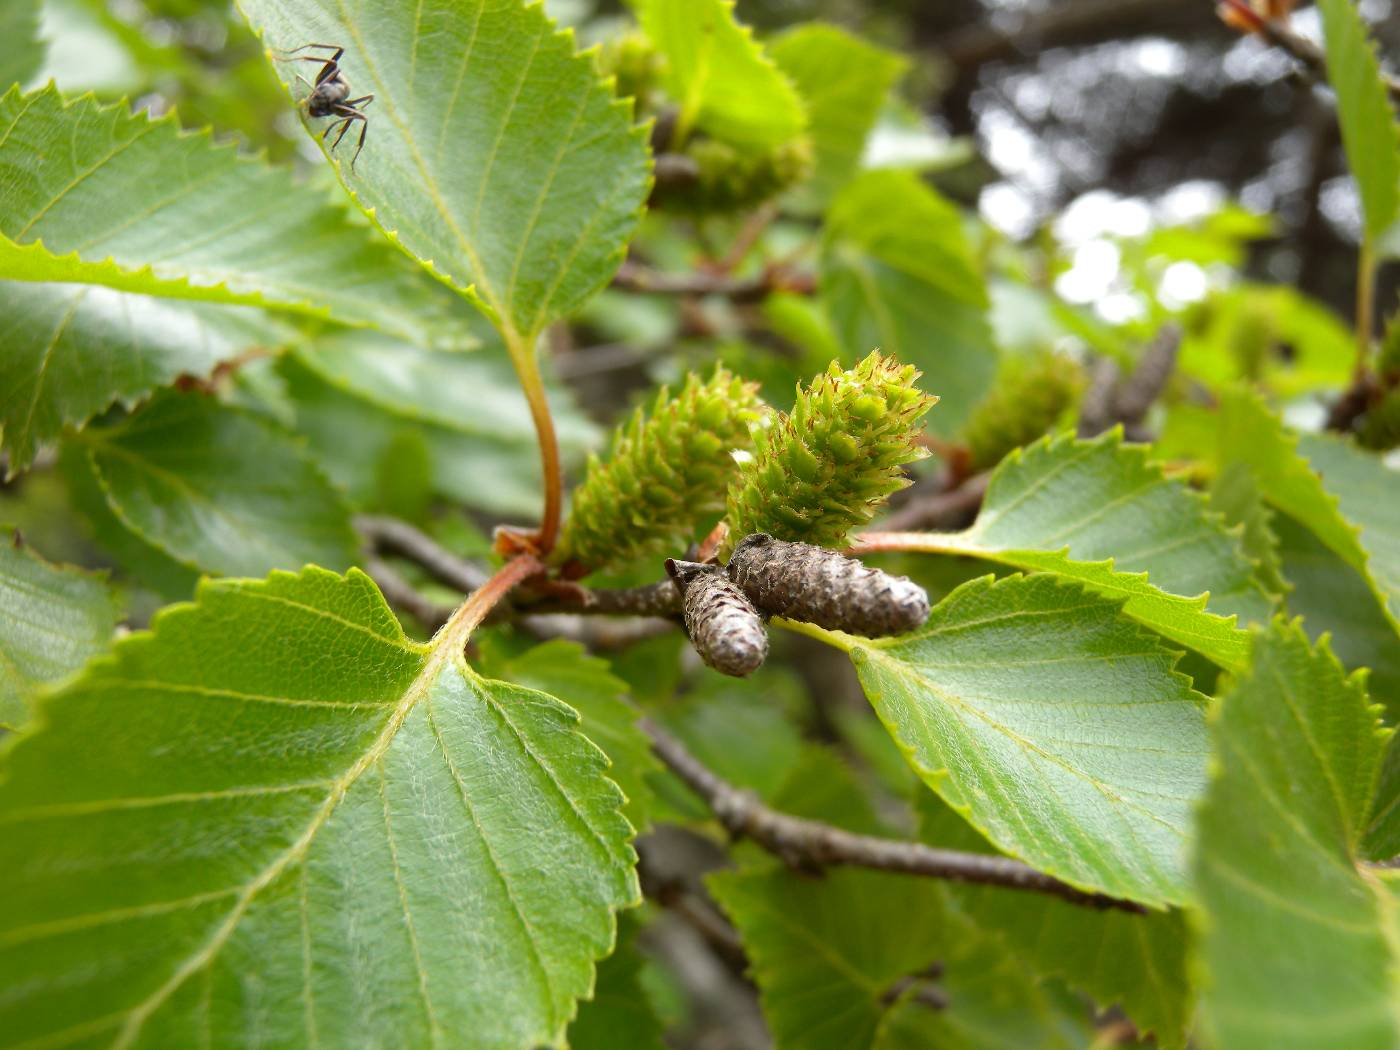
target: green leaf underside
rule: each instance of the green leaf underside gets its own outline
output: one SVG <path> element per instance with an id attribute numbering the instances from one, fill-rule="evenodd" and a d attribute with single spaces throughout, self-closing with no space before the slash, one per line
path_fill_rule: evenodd
<path id="1" fill-rule="evenodd" d="M 1218 1045 L 1243 1048 L 1390 1047 L 1400 1042 L 1400 925 L 1393 900 L 1377 875 L 1358 867 L 1358 844 L 1366 820 L 1388 731 L 1383 731 L 1359 678 L 1349 678 L 1324 644 L 1314 651 L 1298 625 L 1279 622 L 1257 641 L 1253 669 L 1216 708 L 1214 772 L 1199 817 L 1195 880 L 1202 913 L 1199 954 L 1204 970 L 1204 1015 Z"/>
<path id="2" fill-rule="evenodd" d="M 131 532 L 178 562 L 212 574 L 261 576 L 276 568 L 293 569 L 309 563 L 340 569 L 355 561 L 359 544 L 344 501 L 292 438 L 258 416 L 224 406 L 206 395 L 166 392 L 134 416 L 109 428 L 91 428 L 84 436 L 90 464 L 98 478 L 110 509 Z"/>
<path id="3" fill-rule="evenodd" d="M 0 883 L 7 904 L 0 925 L 0 1042 L 131 1046 L 416 1045 L 529 1046 L 561 1039 L 577 998 L 592 990 L 593 962 L 613 947 L 616 909 L 637 899 L 629 827 L 617 812 L 618 790 L 603 776 L 605 758 L 577 732 L 575 713 L 549 696 L 481 677 L 465 665 L 458 644 L 429 648 L 409 643 L 368 577 L 309 568 L 298 575 L 204 583 L 196 606 L 176 606 L 40 708 L 40 726 L 8 750 L 0 793 Z"/>
<path id="4" fill-rule="evenodd" d="M 1047 895 L 971 885 L 950 885 L 948 891 L 961 912 L 983 930 L 997 933 L 1038 975 L 1059 977 L 1092 997 L 1102 1009 L 1117 1004 L 1143 1033 L 1152 1033 L 1162 1048 L 1184 1048 L 1194 995 L 1187 971 L 1188 932 L 1184 914 L 1176 910 L 1137 915 L 1118 909 L 1089 909 Z M 930 791 L 922 791 L 917 803 L 920 819 L 920 838 L 932 846 L 976 852 L 996 853 L 960 816 Z"/>
<path id="5" fill-rule="evenodd" d="M 1184 901 L 1185 851 L 1191 809 L 1205 781 L 1206 739 L 1201 707 L 1188 679 L 1172 670 L 1178 656 L 1119 613 L 1119 604 L 1048 576 L 976 579 L 958 588 L 935 609 L 924 629 L 881 643 L 844 639 L 870 702 L 921 778 L 999 848 L 1071 884 L 1156 906 Z"/>
<path id="6" fill-rule="evenodd" d="M 8 0 L 0 10 L 0 91 L 16 83 L 25 83 L 38 71 L 44 60 L 45 45 L 39 38 L 40 0 Z"/>
<path id="7" fill-rule="evenodd" d="M 14 531 L 0 526 L 0 725 L 17 726 L 28 718 L 28 702 L 44 686 L 71 673 L 110 643 L 119 611 L 118 604 L 102 579 L 80 570 L 49 564 L 28 548 L 16 546 Z"/>
<path id="8" fill-rule="evenodd" d="M 582 732 L 606 754 L 610 761 L 609 776 L 620 788 L 628 800 L 621 811 L 635 829 L 642 831 L 649 827 L 652 796 L 647 777 L 663 769 L 652 753 L 649 738 L 635 725 L 640 713 L 626 698 L 627 684 L 611 673 L 607 661 L 590 655 L 578 644 L 558 639 L 534 647 L 520 656 L 497 665 L 488 663 L 483 669 L 493 677 L 563 698 L 580 714 Z"/>
<path id="9" fill-rule="evenodd" d="M 39 446 L 58 437 L 66 426 L 80 426 L 113 403 L 131 405 L 182 375 L 205 376 L 218 364 L 247 351 L 282 346 L 291 336 L 290 331 L 253 308 L 199 303 L 182 303 L 95 286 L 0 281 L 0 391 L 0 446 L 10 454 L 9 470 L 12 474 L 28 466 Z"/>
<path id="10" fill-rule="evenodd" d="M 678 126 L 683 134 L 696 126 L 714 137 L 739 146 L 770 147 L 785 143 L 802 132 L 806 114 L 796 91 L 754 40 L 750 29 L 734 19 L 734 0 L 639 0 L 638 17 L 644 31 L 665 60 L 664 83 L 680 108 Z"/>
<path id="11" fill-rule="evenodd" d="M 347 48 L 341 64 L 355 94 L 375 94 L 367 145 L 352 174 L 345 145 L 337 155 L 341 176 L 356 199 L 390 236 L 459 290 L 471 289 L 503 328 L 510 343 L 528 349 L 545 325 L 579 306 L 616 271 L 649 189 L 650 173 L 644 130 L 630 124 L 630 103 L 618 101 L 596 76 L 589 58 L 575 55 L 572 34 L 557 32 L 540 5 L 490 0 L 425 0 L 414 4 L 368 5 L 362 0 L 239 0 L 239 6 L 269 49 L 292 49 L 310 42 L 334 42 Z M 298 99 L 306 92 L 293 78 L 311 65 L 278 59 L 276 72 Z"/>
<path id="12" fill-rule="evenodd" d="M 863 356 L 874 348 L 922 370 L 921 388 L 942 398 L 939 411 L 929 417 L 929 427 L 941 434 L 953 434 L 989 387 L 997 369 L 996 351 L 987 317 L 988 296 L 964 235 L 961 216 L 955 207 L 907 172 L 884 171 L 864 173 L 838 193 L 829 213 L 822 262 L 821 285 L 823 299 L 847 355 Z"/>
<path id="13" fill-rule="evenodd" d="M 468 506 L 503 514 L 537 513 L 540 487 L 539 455 L 527 405 L 510 365 L 498 346 L 470 353 L 430 352 L 368 332 L 344 332 L 317 341 L 317 346 L 283 358 L 277 365 L 294 403 L 297 431 L 306 437 L 319 462 L 357 504 L 370 505 L 378 492 L 380 464 L 391 464 L 402 435 L 421 436 L 431 462 L 433 487 L 440 495 Z M 577 463 L 594 441 L 595 430 L 564 397 L 550 397 L 565 464 Z"/>
<path id="14" fill-rule="evenodd" d="M 1239 388 L 1223 395 L 1218 446 L 1226 462 L 1243 462 L 1249 466 L 1261 491 L 1271 504 L 1305 526 L 1367 581 L 1394 626 L 1400 631 L 1400 543 L 1396 541 L 1396 501 L 1376 497 L 1400 488 L 1400 477 L 1373 457 L 1328 438 L 1309 437 L 1306 446 L 1273 415 L 1257 395 Z M 1308 461 L 1317 456 L 1317 469 L 1329 471 L 1325 481 Z"/>
<path id="15" fill-rule="evenodd" d="M 879 115 L 884 101 L 909 64 L 902 56 L 873 45 L 835 26 L 816 23 L 801 26 L 774 40 L 770 49 L 774 62 L 790 78 L 805 101 L 815 158 L 813 174 L 801 194 L 819 204 L 824 203 L 857 172 L 867 139 Z"/>
<path id="16" fill-rule="evenodd" d="M 1339 121 L 1349 164 L 1359 189 L 1368 237 L 1375 240 L 1394 222 L 1400 209 L 1400 131 L 1366 26 L 1351 0 L 1318 0 L 1325 36 L 1329 80 L 1336 92 Z"/>
<path id="17" fill-rule="evenodd" d="M 1203 498 L 1149 463 L 1146 448 L 1123 445 L 1116 431 L 1090 441 L 1051 437 L 1008 456 L 994 473 L 977 522 L 962 534 L 926 534 L 922 548 L 933 552 L 964 554 L 1035 572 L 1052 573 L 1072 579 L 1108 597 L 1126 600 L 1122 611 L 1141 623 L 1229 668 L 1242 668 L 1248 660 L 1249 636 L 1237 623 L 1266 619 L 1273 603 L 1255 577 L 1255 566 L 1243 553 L 1240 540 L 1209 512 Z"/>
<path id="18" fill-rule="evenodd" d="M 0 103 L 0 276 L 21 280 L 83 282 L 159 296 L 271 307 L 379 327 L 421 342 L 432 341 L 447 324 L 452 297 L 419 274 L 311 186 L 298 186 L 287 172 L 213 142 L 211 134 L 182 132 L 173 115 L 152 121 L 147 113 L 131 114 L 124 103 L 105 107 L 89 95 L 68 103 L 52 85 L 26 96 L 11 90 Z"/>

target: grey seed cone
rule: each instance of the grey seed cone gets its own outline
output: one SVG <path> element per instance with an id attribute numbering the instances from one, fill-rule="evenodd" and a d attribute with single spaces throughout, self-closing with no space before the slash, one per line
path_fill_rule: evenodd
<path id="1" fill-rule="evenodd" d="M 907 578 L 867 567 L 857 560 L 811 544 L 777 540 L 764 532 L 745 537 L 736 547 L 727 567 L 728 574 L 760 612 L 872 638 L 900 634 L 922 627 L 931 612 L 928 597 L 923 588 Z"/>
<path id="2" fill-rule="evenodd" d="M 724 674 L 744 678 L 762 665 L 768 653 L 768 636 L 763 620 L 743 593 L 718 566 L 669 559 L 665 567 L 682 591 L 685 624 L 693 645 L 706 664 Z"/>

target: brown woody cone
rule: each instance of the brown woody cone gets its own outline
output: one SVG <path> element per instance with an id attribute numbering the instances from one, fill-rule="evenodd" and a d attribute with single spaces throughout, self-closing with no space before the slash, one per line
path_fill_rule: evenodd
<path id="1" fill-rule="evenodd" d="M 737 545 L 727 567 L 729 575 L 761 613 L 812 623 L 822 627 L 870 637 L 901 634 L 923 626 L 931 610 L 925 590 L 908 578 L 873 569 L 839 553 L 809 544 L 777 540 L 765 532 L 747 536 Z"/>
<path id="2" fill-rule="evenodd" d="M 682 591 L 685 624 L 693 645 L 706 664 L 726 675 L 745 677 L 762 665 L 768 652 L 768 637 L 762 618 L 741 591 L 718 566 L 668 559 L 666 569 Z"/>

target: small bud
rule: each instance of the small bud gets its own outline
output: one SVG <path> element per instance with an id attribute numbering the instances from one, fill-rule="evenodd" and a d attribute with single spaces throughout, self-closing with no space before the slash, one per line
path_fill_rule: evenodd
<path id="1" fill-rule="evenodd" d="M 925 624 L 931 610 L 925 590 L 909 579 L 866 567 L 857 560 L 814 545 L 777 540 L 765 533 L 748 536 L 737 545 L 727 567 L 728 574 L 760 612 L 869 637 L 903 634 Z"/>
<path id="2" fill-rule="evenodd" d="M 762 618 L 741 591 L 718 566 L 668 559 L 666 565 L 667 571 L 682 591 L 685 624 L 693 645 L 706 664 L 726 675 L 745 677 L 762 666 L 768 651 L 768 637 Z"/>

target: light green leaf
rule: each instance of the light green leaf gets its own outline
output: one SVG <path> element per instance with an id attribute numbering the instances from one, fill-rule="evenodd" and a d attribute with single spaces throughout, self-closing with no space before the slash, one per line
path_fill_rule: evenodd
<path id="1" fill-rule="evenodd" d="M 110 644 L 119 611 L 118 603 L 102 578 L 77 569 L 50 564 L 22 544 L 14 530 L 0 526 L 0 726 L 16 727 L 28 718 L 30 701 L 43 687 L 68 675 Z"/>
<path id="2" fill-rule="evenodd" d="M 1377 458 L 1322 438 L 1310 439 L 1305 451 L 1298 436 L 1287 429 L 1257 395 L 1240 388 L 1222 395 L 1218 446 L 1223 461 L 1248 464 L 1261 491 L 1270 503 L 1311 530 L 1319 540 L 1368 581 L 1392 623 L 1400 630 L 1400 541 L 1394 500 L 1376 499 L 1377 494 L 1400 485 L 1400 476 L 1386 469 Z M 1315 455 L 1318 469 L 1328 470 L 1326 484 L 1308 460 Z M 1339 503 L 1345 492 L 1346 509 Z"/>
<path id="3" fill-rule="evenodd" d="M 820 208 L 858 171 L 865 144 L 888 95 L 909 64 L 901 56 L 871 44 L 835 26 L 809 22 L 774 40 L 770 50 L 779 69 L 789 77 L 805 101 L 815 161 L 810 183 L 798 190 L 801 201 Z"/>
<path id="4" fill-rule="evenodd" d="M 998 365 L 989 321 L 987 292 L 965 237 L 960 212 L 910 172 L 880 171 L 862 175 L 839 192 L 829 212 L 822 261 L 821 286 L 823 299 L 846 353 L 856 360 L 875 348 L 923 371 L 922 387 L 941 398 L 940 411 L 929 417 L 930 428 L 947 435 L 956 432 L 972 408 L 988 390 Z"/>
<path id="5" fill-rule="evenodd" d="M 27 82 L 37 71 L 43 62 L 45 47 L 39 36 L 40 0 L 7 0 L 0 12 L 0 89 Z"/>
<path id="6" fill-rule="evenodd" d="M 598 80 L 589 57 L 575 55 L 571 33 L 557 31 L 540 6 L 519 0 L 426 0 L 357 10 L 312 0 L 239 0 L 239 6 L 269 48 L 289 50 L 314 41 L 344 44 L 343 70 L 356 95 L 375 94 L 366 148 L 351 172 L 347 146 L 337 155 L 341 177 L 359 204 L 400 245 L 460 290 L 474 289 L 516 353 L 533 350 L 534 337 L 551 321 L 572 311 L 606 282 L 619 264 L 651 184 L 644 129 L 630 124 L 630 103 L 620 101 Z M 314 66 L 292 60 L 276 62 L 278 74 L 299 99 L 306 93 L 293 76 Z"/>
<path id="7" fill-rule="evenodd" d="M 715 137 L 739 146 L 773 147 L 801 134 L 806 117 L 798 93 L 753 39 L 751 30 L 734 19 L 735 0 L 637 0 L 638 17 L 644 31 L 665 60 L 664 84 L 679 106 L 677 137 L 682 140 L 696 127 Z"/>
<path id="8" fill-rule="evenodd" d="M 1318 0 L 1325 35 L 1329 79 L 1337 95 L 1338 116 L 1348 160 L 1360 192 L 1368 240 L 1380 237 L 1400 214 L 1400 132 L 1374 50 L 1353 0 Z"/>
<path id="9" fill-rule="evenodd" d="M 391 458 L 406 434 L 420 437 L 427 447 L 435 491 L 453 501 L 499 514 L 529 514 L 537 511 L 541 481 L 538 451 L 528 407 L 505 354 L 496 346 L 469 353 L 426 351 L 375 333 L 347 331 L 320 340 L 277 364 L 294 402 L 297 430 L 306 436 L 319 461 L 359 506 L 372 506 L 378 495 L 380 471 L 394 468 Z M 596 443 L 597 431 L 560 392 L 551 391 L 550 400 L 566 467 L 580 463 L 586 450 Z"/>
<path id="10" fill-rule="evenodd" d="M 748 954 L 767 1022 L 779 1050 L 840 1050 L 871 1046 L 887 1004 L 881 1000 L 901 978 L 915 975 L 940 957 L 946 924 L 939 885 L 933 881 L 864 870 L 833 869 L 819 879 L 802 878 L 779 869 L 719 872 L 708 877 L 706 886 L 737 928 Z"/>
<path id="11" fill-rule="evenodd" d="M 1274 515 L 1263 498 L 1250 470 L 1245 464 L 1235 463 L 1223 470 L 1212 482 L 1209 492 L 1211 509 L 1219 514 L 1226 525 L 1240 528 L 1240 542 L 1245 555 L 1255 562 L 1255 576 L 1265 593 L 1274 598 L 1284 595 L 1290 587 L 1283 577 L 1278 538 L 1273 529 Z"/>
<path id="12" fill-rule="evenodd" d="M 577 1000 L 593 987 L 593 961 L 612 950 L 616 909 L 637 900 L 630 835 L 601 753 L 578 733 L 575 713 L 552 697 L 478 676 L 461 657 L 470 621 L 455 621 L 432 647 L 409 643 L 368 577 L 309 568 L 298 575 L 204 583 L 197 604 L 174 607 L 41 707 L 41 725 L 5 751 L 0 789 L 0 894 L 8 904 L 0 918 L 0 1042 L 168 1047 L 210 1045 L 447 1046 L 469 1032 L 473 1048 L 520 1048 L 561 1041 Z"/>
<path id="13" fill-rule="evenodd" d="M 211 134 L 182 132 L 173 115 L 154 120 L 123 105 L 102 106 L 90 95 L 68 103 L 52 85 L 26 96 L 13 89 L 0 102 L 0 210 L 0 277 L 18 280 L 80 282 L 164 297 L 269 307 L 377 327 L 426 344 L 450 336 L 452 297 L 413 268 L 310 186 L 298 186 L 287 172 L 213 142 Z"/>
<path id="14" fill-rule="evenodd" d="M 1051 437 L 1009 455 L 994 473 L 977 521 L 966 532 L 951 534 L 900 534 L 900 548 L 969 555 L 1030 571 L 1053 573 L 1079 582 L 1111 598 L 1125 599 L 1123 611 L 1143 624 L 1231 669 L 1247 663 L 1249 638 L 1234 618 L 1263 621 L 1273 607 L 1239 541 L 1207 507 L 1205 499 L 1149 462 L 1147 448 L 1123 445 L 1116 430 L 1091 441 Z"/>
<path id="15" fill-rule="evenodd" d="M 355 560 L 359 545 L 344 501 L 291 438 L 260 417 L 224 406 L 204 395 L 165 393 L 138 414 L 107 427 L 90 428 L 83 437 L 90 465 L 96 473 L 110 509 L 137 537 L 179 562 L 217 575 L 263 575 L 275 568 L 297 568 L 308 563 L 341 569 Z"/>
<path id="16" fill-rule="evenodd" d="M 8 474 L 27 468 L 39 446 L 58 437 L 66 426 L 80 426 L 115 402 L 130 407 L 156 389 L 182 375 L 205 376 L 221 362 L 251 350 L 278 347 L 292 339 L 292 332 L 253 308 L 199 303 L 182 303 L 95 286 L 0 281 L 0 399 L 0 446 L 9 453 Z"/>
<path id="17" fill-rule="evenodd" d="M 635 725 L 641 712 L 626 698 L 627 684 L 612 674 L 606 660 L 589 655 L 579 644 L 556 639 L 534 647 L 514 659 L 486 662 L 482 670 L 494 677 L 559 697 L 580 713 L 582 732 L 605 752 L 611 763 L 608 776 L 620 787 L 627 800 L 622 811 L 634 828 L 644 832 L 651 823 L 652 790 L 646 779 L 663 769 L 651 750 L 649 738 Z"/>
<path id="18" fill-rule="evenodd" d="M 997 581 L 985 577 L 961 586 L 936 607 L 924 629 L 901 638 L 870 641 L 832 633 L 826 637 L 849 651 L 871 704 L 922 779 L 1000 849 L 1073 885 L 1158 906 L 1185 900 L 1185 849 L 1191 809 L 1204 783 L 1206 744 L 1200 698 L 1173 668 L 1178 656 L 1119 612 L 1119 604 L 1048 576 L 1012 577 Z"/>
<path id="19" fill-rule="evenodd" d="M 1118 1005 L 1144 1034 L 1153 1033 L 1160 1048 L 1183 1048 L 1195 997 L 1187 971 L 1188 928 L 1183 913 L 1175 910 L 1136 915 L 1121 909 L 1089 909 L 1047 895 L 971 885 L 950 885 L 947 891 L 961 912 L 985 932 L 1000 934 L 1008 947 L 1039 975 L 1057 976 L 1092 997 L 1101 1009 Z M 976 852 L 996 853 L 959 815 L 929 791 L 919 792 L 920 838 L 933 846 Z"/>
<path id="20" fill-rule="evenodd" d="M 1218 1046 L 1234 1048 L 1392 1047 L 1400 1040 L 1400 929 L 1395 906 L 1376 875 L 1359 866 L 1359 848 L 1386 739 L 1359 677 L 1348 678 L 1324 643 L 1314 650 L 1298 625 L 1277 622 L 1256 642 L 1254 667 L 1213 712 L 1215 747 L 1214 770 L 1200 815 L 1194 874 L 1202 913 L 1200 956 L 1205 971 L 1203 1016 Z"/>

